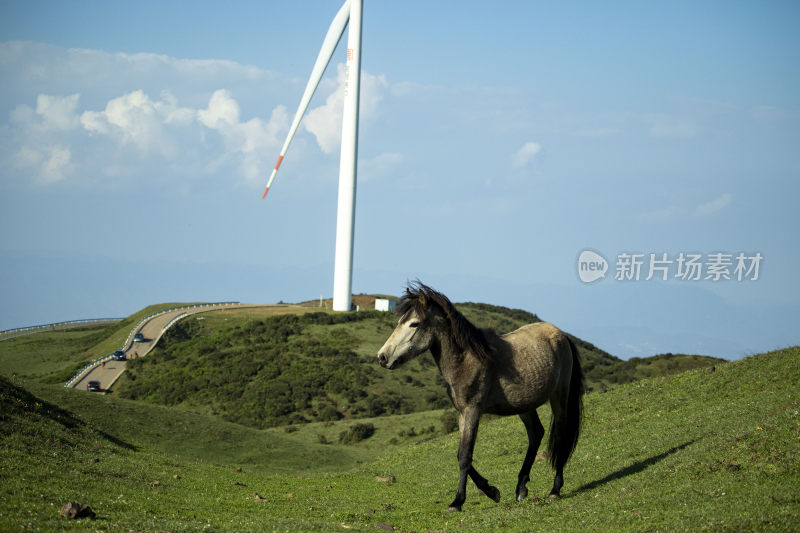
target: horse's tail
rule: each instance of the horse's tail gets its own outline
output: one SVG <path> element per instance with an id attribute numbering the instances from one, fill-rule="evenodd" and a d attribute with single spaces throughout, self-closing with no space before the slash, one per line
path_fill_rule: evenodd
<path id="1" fill-rule="evenodd" d="M 584 376 L 580 363 L 578 351 L 572 340 L 567 337 L 572 357 L 572 370 L 569 383 L 569 390 L 567 396 L 566 405 L 561 405 L 557 417 L 555 411 L 552 420 L 548 444 L 549 455 L 552 466 L 558 470 L 562 469 L 577 445 L 583 414 L 583 403 L 582 398 L 585 391 Z"/>

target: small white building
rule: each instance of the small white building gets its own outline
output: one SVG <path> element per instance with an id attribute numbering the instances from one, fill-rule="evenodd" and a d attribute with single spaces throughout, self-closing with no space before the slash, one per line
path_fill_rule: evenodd
<path id="1" fill-rule="evenodd" d="M 380 298 L 376 298 L 375 303 L 375 309 L 381 311 L 394 312 L 396 309 L 397 300 L 393 300 Z"/>

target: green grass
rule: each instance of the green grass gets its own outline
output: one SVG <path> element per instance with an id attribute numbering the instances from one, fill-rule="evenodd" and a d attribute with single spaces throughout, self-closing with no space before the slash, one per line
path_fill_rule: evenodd
<path id="1" fill-rule="evenodd" d="M 0 375 L 13 375 L 46 383 L 64 383 L 87 363 L 120 348 L 127 338 L 134 326 L 143 318 L 154 312 L 173 307 L 187 304 L 166 303 L 149 306 L 118 322 L 109 325 L 93 326 L 63 330 L 40 332 L 0 341 Z"/>
<path id="2" fill-rule="evenodd" d="M 221 420 L 213 416 L 118 398 L 87 393 L 83 391 L 28 383 L 29 390 L 48 402 L 70 411 L 87 424 L 126 442 L 134 442 L 138 449 L 171 455 L 216 465 L 244 465 L 266 469 L 272 472 L 297 472 L 309 470 L 340 470 L 352 467 L 369 456 L 344 447 L 333 449 L 320 445 L 316 439 L 304 439 L 282 431 L 266 432 Z"/>
<path id="3" fill-rule="evenodd" d="M 422 355 L 395 372 L 380 372 L 374 357 L 396 325 L 396 316 L 373 311 L 339 314 L 320 312 L 315 308 L 281 307 L 272 309 L 212 312 L 182 320 L 167 333 L 148 357 L 128 362 L 126 375 L 115 385 L 114 393 L 126 398 L 189 409 L 217 415 L 229 421 L 260 428 L 346 418 L 354 419 L 390 414 L 407 414 L 450 406 L 443 382 L 429 354 Z M 607 389 L 610 385 L 627 382 L 646 375 L 673 373 L 689 368 L 725 362 L 719 359 L 677 356 L 622 361 L 580 339 L 574 338 L 582 357 L 589 388 Z M 458 305 L 468 318 L 481 327 L 493 327 L 502 334 L 539 319 L 531 313 L 487 304 L 466 303 Z"/>
<path id="4" fill-rule="evenodd" d="M 431 440 L 443 434 L 441 421 L 442 415 L 446 410 L 433 410 L 416 413 L 369 418 L 354 420 L 341 420 L 334 422 L 319 422 L 265 429 L 265 434 L 289 434 L 296 439 L 309 444 L 320 442 L 320 436 L 328 443 L 337 443 L 342 432 L 359 423 L 370 423 L 376 428 L 373 436 L 356 444 L 353 448 L 359 452 L 358 461 L 372 460 L 395 447 Z M 334 446 L 330 450 L 338 448 Z"/>
<path id="5" fill-rule="evenodd" d="M 134 326 L 145 316 L 164 309 L 188 304 L 165 303 L 150 306 L 112 325 L 55 331 L 45 331 L 0 342 L 0 373 L 48 383 L 63 383 L 90 361 L 120 348 Z M 666 355 L 622 361 L 587 342 L 573 337 L 581 352 L 589 389 L 603 389 L 644 377 L 680 372 L 688 369 L 723 364 L 724 360 L 698 356 Z M 448 403 L 440 392 L 442 384 L 429 360 L 423 357 L 390 376 L 372 376 L 375 391 L 379 393 L 394 393 L 406 399 L 414 411 L 440 407 Z M 369 319 L 341 324 L 315 326 L 305 332 L 329 343 L 338 334 L 358 340 L 344 343 L 344 347 L 353 351 L 366 366 L 374 366 L 374 356 L 394 328 L 395 318 L 390 314 L 367 313 Z M 267 321 L 276 316 L 286 314 L 331 313 L 324 309 L 285 305 L 221 310 L 199 314 L 191 319 L 204 326 L 196 332 L 207 337 L 218 336 L 222 342 L 231 342 L 225 338 L 233 331 L 255 321 Z M 537 316 L 526 311 L 487 304 L 469 302 L 457 304 L 458 309 L 479 327 L 492 327 L 501 335 L 527 323 L 539 320 Z M 118 388 L 125 388 L 124 377 Z M 212 408 L 205 406 L 205 410 L 213 412 Z M 342 401 L 334 396 L 331 401 Z"/>
<path id="6" fill-rule="evenodd" d="M 105 339 L 112 326 L 101 326 L 76 329 L 41 332 L 13 338 L 0 342 L 0 372 L 4 375 L 16 375 L 20 377 L 54 383 L 67 380 L 68 376 L 61 381 L 60 377 L 70 374 L 77 364 L 92 359 L 87 357 L 87 350 Z"/>
<path id="7" fill-rule="evenodd" d="M 545 461 L 535 463 L 528 486 L 532 496 L 521 504 L 513 501 L 513 488 L 525 444 L 522 424 L 514 417 L 482 421 L 475 456 L 476 468 L 502 491 L 503 499 L 496 505 L 470 485 L 463 513 L 447 514 L 457 477 L 455 434 L 421 442 L 408 440 L 387 449 L 369 447 L 368 440 L 357 446 L 321 445 L 310 458 L 323 461 L 338 450 L 371 453 L 374 459 L 353 468 L 342 463 L 340 471 L 315 470 L 284 472 L 259 456 L 273 451 L 257 444 L 280 436 L 308 446 L 314 427 L 281 436 L 279 428 L 220 438 L 219 450 L 243 435 L 243 448 L 217 460 L 180 441 L 195 438 L 209 422 L 199 422 L 193 431 L 187 414 L 155 406 L 138 406 L 121 400 L 38 385 L 34 395 L 3 380 L 0 389 L 0 530 L 34 529 L 47 530 L 247 531 L 374 530 L 380 522 L 404 531 L 492 531 L 695 530 L 790 531 L 800 529 L 800 397 L 800 348 L 796 347 L 721 365 L 715 372 L 699 370 L 622 385 L 607 393 L 592 393 L 586 396 L 586 418 L 579 444 L 566 470 L 561 500 L 545 500 L 553 475 Z M 90 505 L 99 517 L 70 522 L 57 516 L 59 507 L 72 499 Z M 173 443 L 157 444 L 169 436 L 144 429 L 174 416 Z M 376 481 L 377 476 L 395 475 L 395 482 Z M 215 447 L 213 435 L 201 447 Z M 112 422 L 113 411 L 119 411 L 120 422 Z M 390 425 L 375 430 L 375 440 Z M 250 463 L 237 461 L 241 453 Z"/>

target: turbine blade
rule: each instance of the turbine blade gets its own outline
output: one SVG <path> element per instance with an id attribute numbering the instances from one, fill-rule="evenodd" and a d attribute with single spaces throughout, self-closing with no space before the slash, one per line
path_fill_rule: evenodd
<path id="1" fill-rule="evenodd" d="M 274 169 L 271 174 L 261 199 L 263 200 L 266 196 L 276 175 L 280 165 L 283 159 L 283 155 L 280 155 Z"/>
<path id="2" fill-rule="evenodd" d="M 275 178 L 279 167 L 298 128 L 304 114 L 342 35 L 350 17 L 350 0 L 346 0 L 334 18 L 328 30 L 317 58 L 301 100 L 276 164 L 262 196 L 263 201 Z"/>

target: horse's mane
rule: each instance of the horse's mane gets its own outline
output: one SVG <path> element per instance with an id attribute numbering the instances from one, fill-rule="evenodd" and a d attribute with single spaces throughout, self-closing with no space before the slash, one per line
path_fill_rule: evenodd
<path id="1" fill-rule="evenodd" d="M 471 351 L 482 364 L 491 364 L 494 360 L 494 349 L 490 343 L 485 332 L 473 324 L 459 312 L 447 297 L 418 281 L 409 284 L 403 297 L 397 305 L 396 312 L 401 317 L 412 311 L 424 316 L 431 305 L 435 305 L 439 307 L 449 321 L 452 337 L 459 349 L 463 351 Z"/>

